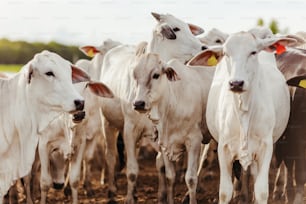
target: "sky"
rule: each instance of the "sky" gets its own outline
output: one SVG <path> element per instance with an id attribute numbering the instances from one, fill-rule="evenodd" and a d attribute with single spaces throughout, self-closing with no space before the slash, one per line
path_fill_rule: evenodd
<path id="1" fill-rule="evenodd" d="M 151 16 L 150 12 L 163 13 L 161 14 L 169 13 L 185 21 L 198 25 L 207 31 L 213 28 L 217 28 L 225 32 L 231 33 L 249 29 L 256 25 L 258 18 L 262 18 L 267 24 L 273 19 L 277 20 L 281 29 L 288 28 L 290 33 L 294 33 L 300 31 L 306 31 L 306 0 L 256 0 L 252 1 L 244 0 L 0 0 L 0 38 L 4 37 L 13 40 L 39 41 L 42 42 L 57 41 L 69 45 L 100 45 L 104 40 L 108 38 L 130 44 L 135 44 L 141 41 L 150 39 L 152 30 L 156 24 L 155 19 Z"/>

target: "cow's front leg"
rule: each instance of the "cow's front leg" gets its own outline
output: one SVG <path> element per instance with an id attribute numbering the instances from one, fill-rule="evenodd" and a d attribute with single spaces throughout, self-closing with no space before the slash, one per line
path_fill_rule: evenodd
<path id="1" fill-rule="evenodd" d="M 136 203 L 137 198 L 136 195 L 136 183 L 138 175 L 139 169 L 138 163 L 136 157 L 136 140 L 137 134 L 140 134 L 135 131 L 135 126 L 127 121 L 125 121 L 123 139 L 124 137 L 124 143 L 126 148 L 127 160 L 127 171 L 126 173 L 128 185 L 127 189 L 126 204 L 132 204 Z"/>
<path id="2" fill-rule="evenodd" d="M 166 184 L 167 192 L 167 198 L 168 204 L 174 204 L 174 186 L 176 173 L 175 170 L 175 164 L 172 160 L 171 162 L 168 157 L 164 151 L 162 151 L 162 153 L 165 165 Z"/>
<path id="3" fill-rule="evenodd" d="M 46 204 L 47 198 L 47 194 L 49 189 L 52 184 L 52 179 L 51 175 L 49 171 L 50 167 L 49 163 L 50 161 L 48 151 L 47 144 L 44 140 L 40 140 L 38 145 L 38 149 L 41 166 L 41 175 L 40 180 L 41 196 L 40 203 L 42 204 Z"/>
<path id="4" fill-rule="evenodd" d="M 232 197 L 233 192 L 232 173 L 232 161 L 231 154 L 227 146 L 221 143 L 219 143 L 218 148 L 218 152 L 220 171 L 220 178 L 219 197 L 219 204 L 228 204 L 230 201 Z"/>

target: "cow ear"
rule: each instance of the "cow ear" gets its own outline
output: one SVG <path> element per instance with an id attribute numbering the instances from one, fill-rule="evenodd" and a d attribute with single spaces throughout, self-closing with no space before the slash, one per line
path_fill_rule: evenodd
<path id="1" fill-rule="evenodd" d="M 164 75 L 165 73 L 169 81 L 175 81 L 180 80 L 180 78 L 177 74 L 173 68 L 169 67 L 165 68 L 162 68 L 162 73 L 163 71 Z"/>
<path id="2" fill-rule="evenodd" d="M 204 30 L 200 27 L 193 24 L 188 23 L 189 29 L 191 30 L 192 34 L 196 36 L 196 35 L 200 35 L 200 34 L 204 33 Z"/>
<path id="3" fill-rule="evenodd" d="M 33 78 L 33 73 L 34 73 L 32 65 L 29 65 L 29 67 L 27 75 L 27 81 L 29 85 L 31 82 L 32 76 Z"/>
<path id="4" fill-rule="evenodd" d="M 88 82 L 86 86 L 87 87 L 91 88 L 90 89 L 95 95 L 108 98 L 113 98 L 114 96 L 114 95 L 110 89 L 104 84 L 100 82 Z"/>
<path id="5" fill-rule="evenodd" d="M 257 39 L 260 41 L 258 45 L 258 49 L 260 50 L 264 50 L 268 52 L 272 52 L 276 51 L 277 54 L 281 54 L 286 50 L 285 46 L 293 46 L 295 45 L 297 41 L 296 40 L 292 38 L 282 37 L 271 37 L 273 38 Z"/>
<path id="6" fill-rule="evenodd" d="M 291 46 L 295 47 L 300 46 L 305 44 L 306 42 L 303 38 L 298 36 L 299 35 L 289 34 L 284 36 L 287 38 L 291 38 L 296 40 L 296 41 L 295 45 L 293 42 L 290 46 Z"/>
<path id="7" fill-rule="evenodd" d="M 83 46 L 79 48 L 85 55 L 92 58 L 93 57 L 98 53 L 100 53 L 100 49 L 99 51 L 95 46 Z"/>
<path id="8" fill-rule="evenodd" d="M 220 62 L 223 57 L 222 49 L 218 50 L 218 49 L 215 50 L 209 49 L 204 51 L 203 51 L 198 54 L 191 59 L 187 64 L 189 66 L 215 66 Z"/>
<path id="9" fill-rule="evenodd" d="M 74 65 L 71 65 L 72 73 L 72 83 L 77 83 L 81 82 L 90 81 L 90 77 L 86 72 L 79 68 Z"/>
<path id="10" fill-rule="evenodd" d="M 161 21 L 161 14 L 155 13 L 156 12 L 151 12 L 152 16 L 159 22 Z"/>
<path id="11" fill-rule="evenodd" d="M 306 89 L 306 75 L 302 75 L 304 76 L 299 76 L 291 78 L 292 79 L 287 80 L 287 83 L 288 85 L 302 88 Z"/>
<path id="12" fill-rule="evenodd" d="M 146 52 L 147 45 L 148 43 L 144 41 L 140 43 L 139 43 L 136 48 L 136 56 L 140 56 Z"/>

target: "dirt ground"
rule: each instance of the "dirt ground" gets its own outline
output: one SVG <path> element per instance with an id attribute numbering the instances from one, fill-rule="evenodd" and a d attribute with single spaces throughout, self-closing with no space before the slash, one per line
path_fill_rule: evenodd
<path id="1" fill-rule="evenodd" d="M 139 160 L 140 169 L 137 186 L 137 195 L 139 204 L 150 204 L 157 203 L 157 197 L 158 183 L 157 172 L 155 166 L 155 155 L 151 154 L 148 158 Z M 214 176 L 207 179 L 201 178 L 199 182 L 201 186 L 200 190 L 197 195 L 198 204 L 206 204 L 217 203 L 219 183 L 219 170 L 217 164 L 214 167 Z M 95 168 L 94 175 L 94 179 L 92 180 L 93 188 L 93 196 L 87 196 L 85 191 L 81 186 L 79 189 L 79 203 L 82 204 L 110 204 L 114 202 L 108 202 L 107 193 L 107 185 L 102 186 L 100 183 L 100 173 L 99 168 Z M 50 189 L 48 195 L 48 203 L 55 204 L 66 204 L 71 203 L 71 195 L 66 196 L 63 190 L 58 190 Z M 127 186 L 125 172 L 124 170 L 117 174 L 117 182 L 118 192 L 116 198 L 117 204 L 123 204 Z M 178 178 L 175 187 L 175 203 L 181 203 L 187 190 L 186 186 L 182 178 L 181 182 Z M 23 195 L 19 195 L 19 203 L 26 203 L 25 196 Z M 279 204 L 285 202 L 272 202 L 271 195 L 272 190 L 270 190 L 270 195 L 269 204 Z M 39 204 L 39 192 L 37 194 L 34 202 Z"/>

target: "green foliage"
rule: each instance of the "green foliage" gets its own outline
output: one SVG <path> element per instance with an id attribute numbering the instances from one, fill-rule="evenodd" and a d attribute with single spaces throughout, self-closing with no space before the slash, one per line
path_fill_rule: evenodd
<path id="1" fill-rule="evenodd" d="M 18 72 L 20 70 L 23 65 L 21 64 L 0 64 L 0 72 Z"/>
<path id="2" fill-rule="evenodd" d="M 278 21 L 274 19 L 272 19 L 268 25 L 269 25 L 269 27 L 273 33 L 273 34 L 280 33 L 288 33 L 289 29 L 288 31 L 288 28 L 285 28 L 281 30 L 279 27 Z M 257 26 L 264 26 L 265 24 L 264 20 L 261 18 L 260 17 L 257 21 Z"/>
<path id="3" fill-rule="evenodd" d="M 54 52 L 58 54 L 69 61 L 74 62 L 80 58 L 86 58 L 83 53 L 79 50 L 77 46 L 69 46 L 57 43 L 58 42 L 41 43 L 39 42 L 31 43 L 24 41 L 11 41 L 7 39 L 0 39 L 0 64 L 25 64 L 32 59 L 35 54 L 44 50 L 48 50 Z"/>

